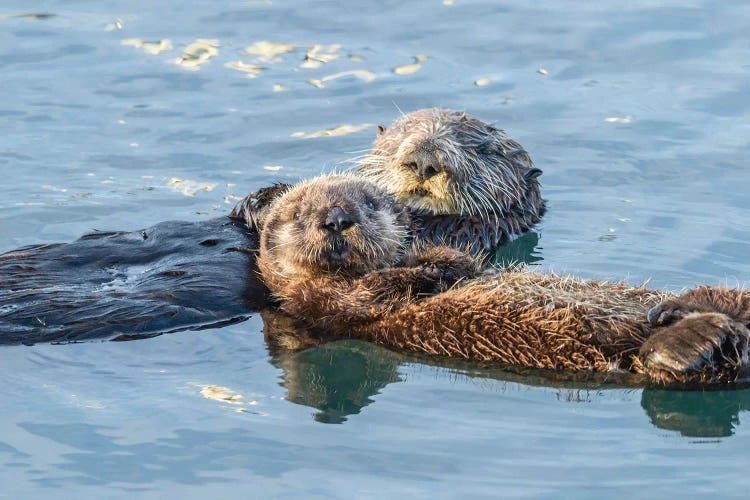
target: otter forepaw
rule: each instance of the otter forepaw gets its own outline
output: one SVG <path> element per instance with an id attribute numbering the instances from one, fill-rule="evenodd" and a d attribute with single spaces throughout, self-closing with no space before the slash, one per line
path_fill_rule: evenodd
<path id="1" fill-rule="evenodd" d="M 667 383 L 712 382 L 733 382 L 747 370 L 749 362 L 750 331 L 742 324 L 723 314 L 715 313 L 692 313 L 679 320 L 675 324 L 657 332 L 644 342 L 638 355 L 645 373 L 655 381 Z"/>
<path id="2" fill-rule="evenodd" d="M 477 259 L 466 253 L 444 246 L 437 246 L 423 252 L 416 259 L 416 264 L 443 274 L 446 279 L 457 279 L 474 277 L 479 273 L 481 266 Z"/>
<path id="3" fill-rule="evenodd" d="M 666 326 L 676 322 L 691 313 L 698 312 L 702 312 L 706 313 L 717 312 L 716 310 L 703 305 L 684 300 L 680 298 L 666 300 L 650 309 L 647 314 L 647 319 L 650 325 L 654 327 L 661 326 Z"/>
<path id="4" fill-rule="evenodd" d="M 650 309 L 647 314 L 647 320 L 651 326 L 662 326 L 667 325 L 682 318 L 683 316 L 683 311 L 678 301 L 672 300 L 667 300 Z"/>

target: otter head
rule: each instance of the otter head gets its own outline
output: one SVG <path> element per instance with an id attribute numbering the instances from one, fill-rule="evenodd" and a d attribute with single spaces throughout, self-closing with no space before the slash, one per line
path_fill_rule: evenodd
<path id="1" fill-rule="evenodd" d="M 274 201 L 263 221 L 260 254 L 258 265 L 266 281 L 273 290 L 275 282 L 280 285 L 289 280 L 336 274 L 344 276 L 357 276 L 375 269 L 392 265 L 398 258 L 406 242 L 408 216 L 391 197 L 386 195 L 373 183 L 352 175 L 331 175 L 318 177 L 298 184 Z"/>
<path id="2" fill-rule="evenodd" d="M 359 172 L 374 182 L 382 189 L 395 195 L 397 200 L 418 212 L 429 214 L 456 214 L 478 216 L 486 219 L 521 212 L 541 215 L 544 210 L 544 202 L 541 197 L 537 178 L 542 172 L 534 167 L 529 156 L 518 144 L 492 125 L 471 117 L 462 112 L 439 109 L 424 109 L 404 115 L 387 128 L 380 126 L 371 154 L 361 161 Z"/>

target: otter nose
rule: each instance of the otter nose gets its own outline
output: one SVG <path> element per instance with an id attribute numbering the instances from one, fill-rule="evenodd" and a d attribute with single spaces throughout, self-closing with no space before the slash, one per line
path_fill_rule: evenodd
<path id="1" fill-rule="evenodd" d="M 422 181 L 427 180 L 439 173 L 441 169 L 436 157 L 432 153 L 421 151 L 416 151 L 407 157 L 404 163 L 416 173 Z"/>
<path id="2" fill-rule="evenodd" d="M 328 213 L 324 225 L 325 228 L 333 232 L 340 232 L 350 227 L 354 224 L 349 215 L 349 214 L 340 207 L 336 206 L 331 209 Z"/>

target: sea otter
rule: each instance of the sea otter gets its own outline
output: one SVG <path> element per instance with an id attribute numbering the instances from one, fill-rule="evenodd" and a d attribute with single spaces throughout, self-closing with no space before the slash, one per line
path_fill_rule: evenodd
<path id="1" fill-rule="evenodd" d="M 272 203 L 266 216 L 258 262 L 264 281 L 279 301 L 281 311 L 321 334 L 366 339 L 389 347 L 423 353 L 538 368 L 601 371 L 628 371 L 639 374 L 651 383 L 674 384 L 736 382 L 747 374 L 750 333 L 746 326 L 750 318 L 750 292 L 717 288 L 699 288 L 679 297 L 641 287 L 541 274 L 523 269 L 490 272 L 486 277 L 474 257 L 442 245 L 413 253 L 408 251 L 407 213 L 373 183 L 352 175 L 321 176 L 297 185 Z"/>
<path id="2" fill-rule="evenodd" d="M 0 255 L 0 344 L 31 344 L 41 342 L 66 342 L 108 338 L 126 339 L 147 337 L 178 330 L 210 328 L 248 319 L 250 312 L 267 306 L 267 289 L 255 275 L 255 256 L 259 243 L 258 234 L 248 231 L 243 221 L 221 217 L 205 221 L 190 222 L 176 221 L 164 222 L 140 231 L 124 232 L 94 232 L 69 243 L 26 246 Z"/>
<path id="3" fill-rule="evenodd" d="M 527 231 L 539 222 L 545 211 L 545 202 L 541 196 L 538 178 L 542 171 L 534 166 L 528 153 L 500 129 L 462 112 L 435 108 L 420 110 L 404 115 L 387 128 L 380 126 L 370 153 L 360 160 L 356 173 L 370 180 L 412 212 L 410 230 L 419 242 L 429 241 L 459 248 L 468 248 L 474 253 L 492 257 L 499 247 Z M 291 186 L 278 184 L 251 194 L 236 205 L 230 215 L 245 219 L 252 228 L 263 220 L 263 214 L 272 200 Z"/>
<path id="4" fill-rule="evenodd" d="M 238 205 L 230 216 L 198 222 L 171 221 L 133 232 L 95 232 L 71 243 L 29 246 L 0 255 L 0 344 L 77 341 L 98 338 L 129 338 L 155 335 L 176 330 L 201 328 L 242 320 L 266 304 L 266 290 L 261 282 L 252 279 L 259 236 L 251 215 L 262 213 L 273 199 L 288 188 L 282 184 L 261 190 Z M 396 144 L 395 133 L 402 134 L 402 152 L 413 145 L 415 154 L 429 148 L 443 163 L 434 167 L 444 169 L 419 188 L 405 175 L 403 189 L 413 193 L 401 201 L 421 211 L 413 217 L 410 229 L 419 241 L 437 239 L 488 253 L 512 234 L 523 232 L 544 210 L 536 177 L 540 174 L 519 146 L 493 127 L 460 113 L 440 110 L 425 110 L 413 113 L 408 125 L 401 118 L 389 130 L 381 129 L 370 160 L 362 162 L 361 174 L 382 177 L 383 167 L 381 141 L 389 138 L 390 148 Z M 429 198 L 444 211 L 425 212 Z M 395 173 L 402 167 L 394 158 L 391 164 Z M 448 199 L 454 199 L 456 212 L 449 211 Z M 407 136 L 408 126 L 416 127 L 414 136 Z M 397 185 L 391 181 L 396 196 L 402 198 Z M 426 136 L 422 127 L 431 128 L 435 133 Z M 461 182 L 467 184 L 461 196 Z"/>

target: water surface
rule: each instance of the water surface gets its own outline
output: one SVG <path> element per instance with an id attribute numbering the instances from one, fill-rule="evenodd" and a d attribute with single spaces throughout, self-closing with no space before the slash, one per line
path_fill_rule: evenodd
<path id="1" fill-rule="evenodd" d="M 488 1 L 366 2 L 202 1 L 80 1 L 4 2 L 0 16 L 0 223 L 3 251 L 28 243 L 66 241 L 92 229 L 137 229 L 167 219 L 198 220 L 227 213 L 238 196 L 274 181 L 287 181 L 340 168 L 369 147 L 378 123 L 388 124 L 403 111 L 434 105 L 462 109 L 502 126 L 526 147 L 539 167 L 549 207 L 533 254 L 543 268 L 677 289 L 698 283 L 742 285 L 750 274 L 750 228 L 746 222 L 750 110 L 748 8 L 743 2 L 494 2 Z M 455 497 L 746 496 L 749 391 L 679 392 L 627 389 L 605 382 L 576 383 L 409 358 L 364 343 L 341 342 L 298 354 L 270 356 L 263 341 L 261 320 L 256 316 L 243 324 L 146 340 L 0 349 L 5 404 L 0 408 L 0 492 L 10 497 L 185 497 L 267 496 L 336 497 Z"/>

